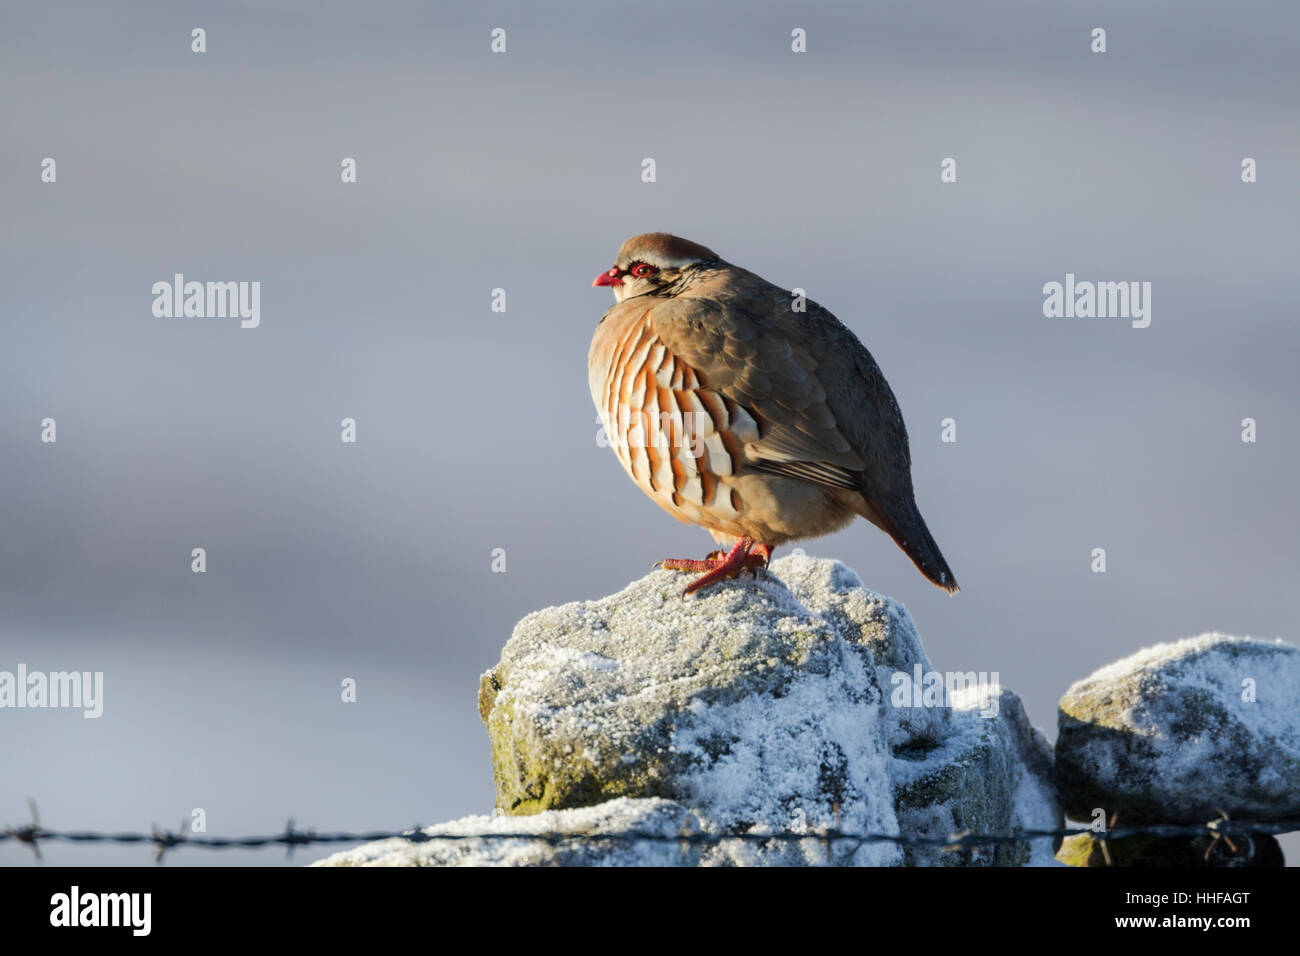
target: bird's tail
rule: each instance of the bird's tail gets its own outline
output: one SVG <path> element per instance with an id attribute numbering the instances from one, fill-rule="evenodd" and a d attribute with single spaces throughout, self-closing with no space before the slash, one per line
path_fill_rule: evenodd
<path id="1" fill-rule="evenodd" d="M 888 509 L 882 508 L 865 495 L 860 495 L 863 505 L 857 512 L 886 532 L 913 562 L 919 571 L 932 583 L 950 593 L 955 593 L 959 588 L 954 576 L 914 502 L 909 498 L 901 505 Z"/>

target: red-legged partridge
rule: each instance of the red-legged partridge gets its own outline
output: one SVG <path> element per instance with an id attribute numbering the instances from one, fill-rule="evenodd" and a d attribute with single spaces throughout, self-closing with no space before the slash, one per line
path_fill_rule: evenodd
<path id="1" fill-rule="evenodd" d="M 907 434 L 895 397 L 868 350 L 833 314 L 809 300 L 796 312 L 794 295 L 721 258 L 704 246 L 661 232 L 628 238 L 613 265 L 592 284 L 611 287 L 617 302 L 600 320 L 589 353 L 589 385 L 611 444 L 625 470 L 645 493 L 679 520 L 705 528 L 726 550 L 700 560 L 666 560 L 663 568 L 704 572 L 685 589 L 687 594 L 743 570 L 765 566 L 775 546 L 836 531 L 860 515 L 888 533 L 930 581 L 952 593 L 958 586 L 914 502 Z"/>

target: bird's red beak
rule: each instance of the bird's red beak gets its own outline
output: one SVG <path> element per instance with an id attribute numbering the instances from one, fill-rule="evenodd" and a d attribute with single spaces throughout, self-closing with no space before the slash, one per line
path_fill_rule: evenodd
<path id="1" fill-rule="evenodd" d="M 621 286 L 623 283 L 620 272 L 616 265 L 607 271 L 602 273 L 596 277 L 592 284 L 593 287 L 608 286 Z"/>

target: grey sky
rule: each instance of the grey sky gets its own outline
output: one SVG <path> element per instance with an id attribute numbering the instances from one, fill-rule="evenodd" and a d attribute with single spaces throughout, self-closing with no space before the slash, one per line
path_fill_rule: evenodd
<path id="1" fill-rule="evenodd" d="M 1057 699 L 1071 681 L 1144 645 L 1210 630 L 1297 642 L 1297 309 L 1299 14 L 1293 4 L 824 4 L 658 4 L 608 3 L 514 4 L 55 4 L 8 9 L 0 20 L 0 188 L 5 316 L 0 328 L 0 668 L 104 670 L 105 714 L 0 711 L 0 821 L 20 821 L 32 795 L 49 827 L 139 829 L 205 808 L 211 833 L 267 832 L 289 817 L 322 828 L 396 827 L 490 810 L 488 745 L 474 706 L 478 681 L 523 613 L 616 590 L 661 557 L 702 556 L 712 540 L 661 513 L 598 445 L 584 362 L 592 330 L 611 296 L 588 286 L 629 234 L 672 230 L 827 306 L 863 338 L 896 391 L 911 434 L 918 502 L 964 590 L 953 599 L 927 584 L 889 540 L 864 522 L 804 548 L 851 564 L 867 584 L 906 603 L 939 669 L 997 671 L 1052 737 Z M 241 331 L 235 319 L 154 319 L 150 286 L 178 271 L 193 279 L 261 281 L 261 328 Z M 1153 323 L 1043 318 L 1041 287 L 1065 277 L 1152 282 Z M 54 863 L 148 862 L 140 848 L 49 847 Z M 284 863 L 282 853 L 203 855 L 191 850 L 174 863 Z M 508 29 L 508 54 L 489 54 L 489 30 Z M 1109 53 L 1088 52 L 1091 27 L 1107 28 Z M 359 183 L 338 182 L 342 157 L 358 159 Z M 358 704 L 337 702 L 344 676 L 358 680 Z M 358 444 L 338 441 L 343 416 L 358 420 Z M 957 159 L 958 183 L 940 185 L 939 161 Z M 189 572 L 192 547 L 207 548 L 207 574 Z M 45 416 L 58 420 L 58 444 L 38 441 Z M 1259 182 L 1239 181 L 1243 156 L 1258 160 Z M 190 53 L 192 27 L 207 29 L 208 53 Z M 808 53 L 789 52 L 794 26 L 808 30 Z M 1092 548 L 1107 549 L 1109 572 L 1090 573 Z M 57 159 L 58 183 L 39 182 L 44 156 Z M 494 547 L 507 549 L 508 574 L 489 572 Z M 493 287 L 507 289 L 508 312 L 488 310 Z M 0 863 L 26 863 L 22 848 L 0 845 Z M 939 421 L 952 416 L 958 443 L 939 442 Z M 639 181 L 644 156 L 656 158 L 658 182 Z M 1238 438 L 1246 416 L 1258 420 L 1257 444 Z"/>

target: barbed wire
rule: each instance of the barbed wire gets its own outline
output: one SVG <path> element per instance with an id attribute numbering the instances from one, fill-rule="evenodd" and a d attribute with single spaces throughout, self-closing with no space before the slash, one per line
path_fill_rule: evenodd
<path id="1" fill-rule="evenodd" d="M 827 845 L 849 841 L 859 844 L 890 843 L 903 847 L 937 848 L 945 852 L 1092 834 L 1098 841 L 1109 864 L 1108 841 L 1139 835 L 1162 837 L 1212 837 L 1206 858 L 1222 839 L 1234 854 L 1238 853 L 1231 836 L 1272 835 L 1300 831 L 1300 818 L 1269 822 L 1233 820 L 1224 812 L 1216 819 L 1196 824 L 1153 823 L 1119 827 L 1113 814 L 1107 828 L 1066 827 L 994 833 L 957 832 L 946 837 L 845 831 L 833 827 L 766 832 L 716 832 L 688 829 L 694 818 L 688 815 L 688 827 L 677 833 L 630 830 L 593 833 L 539 832 L 429 833 L 417 826 L 403 831 L 323 832 L 296 829 L 292 817 L 281 834 L 233 837 L 197 835 L 186 832 L 184 823 L 174 832 L 154 826 L 150 832 L 117 832 L 52 830 L 41 827 L 35 803 L 30 800 L 31 822 L 20 826 L 8 825 L 0 833 L 0 844 L 11 841 L 29 846 L 41 861 L 40 842 L 152 844 L 155 862 L 161 862 L 166 852 L 185 846 L 203 849 L 252 849 L 283 845 L 290 857 L 296 847 L 400 839 L 413 844 L 486 840 L 539 842 L 552 846 L 579 843 L 623 842 L 692 845 L 714 845 L 735 841 L 754 843 L 794 843 L 811 840 Z"/>

